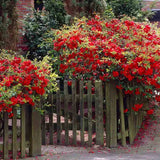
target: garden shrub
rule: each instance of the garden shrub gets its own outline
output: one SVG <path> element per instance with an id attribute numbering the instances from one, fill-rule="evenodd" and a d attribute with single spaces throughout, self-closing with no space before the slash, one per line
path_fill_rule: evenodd
<path id="1" fill-rule="evenodd" d="M 151 12 L 151 9 L 154 7 L 155 3 L 154 1 L 150 6 L 150 10 L 148 10 L 144 11 L 143 8 L 144 7 L 143 4 L 143 0 L 106 0 L 108 8 L 112 8 L 113 14 L 114 12 L 115 17 L 121 17 L 125 16 L 134 17 L 136 21 L 148 21 L 148 17 L 149 19 L 153 14 L 153 12 Z"/>
<path id="2" fill-rule="evenodd" d="M 137 113 L 143 106 L 143 101 L 150 101 L 155 98 L 160 103 L 160 95 L 155 95 L 155 90 L 160 91 L 160 37 L 159 30 L 156 26 L 149 24 L 145 23 L 141 23 L 135 22 L 130 19 L 125 18 L 120 20 L 118 19 L 114 19 L 110 20 L 102 19 L 98 16 L 94 16 L 96 17 L 89 20 L 85 18 L 79 19 L 71 26 L 66 26 L 61 29 L 57 31 L 56 36 L 54 43 L 54 49 L 61 53 L 59 60 L 60 63 L 59 68 L 59 72 L 71 78 L 91 80 L 116 81 L 117 85 L 117 89 L 122 90 L 125 96 L 130 96 L 135 95 L 137 103 L 131 108 Z"/>
<path id="3" fill-rule="evenodd" d="M 45 47 L 41 47 L 39 46 L 43 41 L 43 40 L 45 37 L 45 33 L 50 30 L 49 20 L 48 16 L 46 16 L 44 12 L 34 10 L 33 13 L 29 13 L 25 18 L 24 23 L 24 39 L 25 43 L 27 46 L 27 48 L 25 48 L 25 52 L 26 52 L 28 58 L 32 60 L 36 58 L 39 60 L 41 60 L 47 53 L 47 51 Z"/>
<path id="4" fill-rule="evenodd" d="M 1 54 L 0 59 L 0 106 L 0 112 L 6 111 L 10 113 L 10 116 L 12 116 L 12 107 L 14 106 L 18 107 L 23 104 L 28 103 L 36 108 L 37 110 L 42 111 L 38 106 L 38 102 L 40 101 L 40 97 L 42 96 L 46 97 L 50 92 L 55 91 L 56 91 L 56 82 L 55 82 L 57 75 L 54 73 L 52 73 L 52 68 L 49 62 L 50 61 L 49 57 L 45 57 L 42 61 L 37 62 L 36 60 L 32 61 L 24 58 L 21 56 L 19 56 L 14 53 L 10 51 L 2 50 L 0 54 Z"/>
<path id="5" fill-rule="evenodd" d="M 48 38 L 52 37 L 53 38 L 53 35 L 51 29 L 60 28 L 65 22 L 65 15 L 66 15 L 62 1 L 52 0 L 47 0 L 49 1 L 44 1 L 44 4 L 45 10 L 40 11 L 38 10 L 33 10 L 31 13 L 27 14 L 24 20 L 24 25 L 23 29 L 24 41 L 27 46 L 28 47 L 23 48 L 27 57 L 32 60 L 36 58 L 39 60 L 41 60 L 46 54 L 47 56 L 48 51 L 52 50 L 50 47 L 50 45 L 45 46 L 43 42 Z"/>

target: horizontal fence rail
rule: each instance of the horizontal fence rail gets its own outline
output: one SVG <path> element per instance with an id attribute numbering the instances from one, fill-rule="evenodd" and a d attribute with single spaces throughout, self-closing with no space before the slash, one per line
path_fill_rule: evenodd
<path id="1" fill-rule="evenodd" d="M 131 109 L 131 106 L 134 106 L 134 101 L 129 97 L 124 97 L 122 91 L 117 90 L 114 82 L 110 82 L 95 81 L 95 83 L 88 81 L 80 81 L 72 80 L 69 84 L 66 80 L 62 82 L 57 80 L 57 84 L 60 89 L 54 94 L 50 94 L 48 101 L 51 105 L 42 117 L 42 144 L 51 144 L 74 145 L 84 145 L 91 146 L 94 144 L 110 147 L 116 147 L 118 143 L 125 146 L 129 137 L 129 143 L 133 143 L 133 141 L 143 121 L 144 113 L 140 112 L 136 115 L 132 110 L 127 116 L 124 112 L 125 108 Z M 42 107 L 45 100 L 42 100 L 41 103 Z"/>

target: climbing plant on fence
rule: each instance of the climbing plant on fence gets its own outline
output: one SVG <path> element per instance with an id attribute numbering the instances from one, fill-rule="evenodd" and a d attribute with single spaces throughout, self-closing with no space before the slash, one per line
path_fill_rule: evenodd
<path id="1" fill-rule="evenodd" d="M 48 64 L 49 60 L 48 56 L 44 58 L 43 61 L 38 62 L 25 59 L 21 56 L 13 55 L 15 54 L 10 51 L 1 50 L 0 65 L 0 92 L 1 90 L 0 97 L 0 112 L 8 112 L 10 117 L 12 117 L 13 116 L 12 109 L 14 106 L 18 107 L 21 105 L 28 103 L 36 108 L 37 103 L 39 102 L 41 96 L 47 94 L 48 92 L 56 89 L 55 78 L 56 78 L 56 74 L 52 73 L 52 69 L 50 65 Z"/>
<path id="2" fill-rule="evenodd" d="M 12 156 L 13 159 L 17 158 L 17 151 L 21 151 L 19 156 L 24 157 L 26 152 L 26 148 L 29 148 L 29 156 L 36 156 L 41 154 L 41 140 L 40 136 L 41 128 L 41 117 L 40 113 L 43 113 L 44 109 L 44 104 L 42 108 L 39 104 L 41 97 L 45 97 L 51 92 L 57 90 L 55 82 L 56 78 L 56 74 L 52 72 L 52 68 L 50 64 L 50 58 L 46 57 L 41 61 L 38 62 L 29 60 L 9 50 L 0 50 L 0 137 L 1 141 L 0 148 L 0 159 L 7 159 Z"/>
<path id="3" fill-rule="evenodd" d="M 160 42 L 159 29 L 151 24 L 143 23 L 137 23 L 129 19 L 124 18 L 120 20 L 116 19 L 108 20 L 102 19 L 98 16 L 94 16 L 96 17 L 89 20 L 85 18 L 77 21 L 71 26 L 65 26 L 62 30 L 58 30 L 56 34 L 56 38 L 54 42 L 54 48 L 61 53 L 59 60 L 60 62 L 59 71 L 65 75 L 70 75 L 70 78 L 87 79 L 94 80 L 99 79 L 103 81 L 116 81 L 117 85 L 116 87 L 120 90 L 122 90 L 124 95 L 127 96 L 133 95 L 136 99 L 136 104 L 131 108 L 136 112 L 143 109 L 144 102 L 150 101 L 153 99 L 160 101 L 160 96 L 155 94 L 154 90 L 160 90 L 160 46 L 159 48 Z"/>

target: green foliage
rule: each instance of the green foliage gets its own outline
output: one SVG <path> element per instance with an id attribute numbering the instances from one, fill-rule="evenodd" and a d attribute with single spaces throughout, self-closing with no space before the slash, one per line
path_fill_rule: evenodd
<path id="1" fill-rule="evenodd" d="M 48 51 L 52 50 L 54 44 L 48 43 L 51 39 L 50 37 L 53 37 L 53 29 L 51 32 L 51 28 L 60 28 L 65 22 L 65 12 L 63 4 L 63 2 L 58 0 L 44 0 L 44 4 L 45 10 L 41 11 L 39 11 L 33 10 L 33 12 L 27 15 L 24 21 L 24 33 L 25 43 L 27 44 L 27 48 L 25 48 L 27 57 L 32 60 L 36 58 L 39 60 L 41 60 L 45 55 L 49 54 Z"/>
<path id="2" fill-rule="evenodd" d="M 41 59 L 45 56 L 47 52 L 46 48 L 39 47 L 39 45 L 43 42 L 44 34 L 45 33 L 49 30 L 50 30 L 49 20 L 48 16 L 46 16 L 44 12 L 38 11 L 33 10 L 33 14 L 31 13 L 26 16 L 24 22 L 24 33 L 25 43 L 27 44 L 28 48 L 27 47 L 28 54 L 27 54 L 29 59 L 33 59 L 36 58 L 40 60 Z"/>
<path id="3" fill-rule="evenodd" d="M 104 10 L 105 10 L 107 5 L 106 4 L 105 0 L 83 0 L 81 1 L 71 0 L 70 4 L 66 4 L 69 11 L 69 13 L 70 11 L 72 15 L 70 16 L 74 17 L 78 17 L 79 18 L 84 16 L 87 17 L 93 17 L 91 16 L 95 15 L 95 13 L 103 14 Z"/>
<path id="4" fill-rule="evenodd" d="M 143 0 L 106 0 L 107 4 L 111 7 L 115 16 L 119 18 L 124 16 L 135 17 L 135 20 L 138 21 L 146 21 L 151 15 L 152 17 L 152 12 L 150 11 L 142 11 L 143 6 L 142 1 Z"/>
<path id="5" fill-rule="evenodd" d="M 51 28 L 58 28 L 64 24 L 65 22 L 65 17 L 66 13 L 64 9 L 64 5 L 63 0 L 44 0 L 44 5 L 45 9 L 48 13 L 48 15 L 50 23 Z"/>

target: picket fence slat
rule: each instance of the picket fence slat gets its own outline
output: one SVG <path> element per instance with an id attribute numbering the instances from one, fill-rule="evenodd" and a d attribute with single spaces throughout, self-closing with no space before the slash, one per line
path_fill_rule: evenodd
<path id="1" fill-rule="evenodd" d="M 124 110 L 123 95 L 122 90 L 119 90 L 119 100 L 120 114 L 121 129 L 121 137 L 122 145 L 125 146 L 126 146 L 126 134 L 125 123 L 124 114 Z"/>
<path id="2" fill-rule="evenodd" d="M 106 111 L 106 114 L 105 112 L 106 118 L 105 130 L 106 134 L 106 146 L 109 147 L 110 147 L 110 118 L 111 114 L 110 116 L 110 110 L 111 104 L 109 103 L 110 101 L 110 87 L 108 82 L 106 82 L 105 85 L 105 101 L 106 109 L 105 107 Z"/>
<path id="3" fill-rule="evenodd" d="M 4 132 L 3 136 L 4 140 L 3 141 L 3 149 L 4 159 L 8 159 L 8 113 L 6 112 L 5 111 L 3 117 L 4 115 L 4 129 L 3 134 Z"/>
<path id="4" fill-rule="evenodd" d="M 96 123 L 96 144 L 99 145 L 103 146 L 104 144 L 104 134 L 103 119 L 103 98 L 102 85 L 102 81 L 96 81 L 95 84 L 96 102 L 95 100 L 95 109 L 96 113 L 95 111 Z"/>
<path id="5" fill-rule="evenodd" d="M 45 118 L 46 114 L 45 111 L 42 117 L 42 121 L 41 119 L 42 123 L 41 121 L 42 125 L 42 145 L 45 145 L 46 143 L 46 127 Z M 41 107 L 43 107 L 44 99 L 42 96 L 40 101 Z"/>
<path id="6" fill-rule="evenodd" d="M 26 121 L 25 112 L 26 110 L 25 109 L 26 105 L 23 105 L 21 108 L 21 139 L 20 146 L 21 150 L 20 148 L 21 152 L 21 158 L 25 157 L 25 153 L 26 145 L 25 146 L 26 142 L 25 138 L 26 134 L 25 136 L 26 130 L 26 126 L 25 128 Z"/>
<path id="7" fill-rule="evenodd" d="M 65 114 L 64 112 L 65 124 L 65 145 L 68 145 L 69 143 L 69 132 L 68 117 L 68 113 L 69 115 L 68 110 L 69 109 L 68 102 L 68 84 L 66 80 L 64 82 L 64 110 Z"/>
<path id="8" fill-rule="evenodd" d="M 13 159 L 16 159 L 17 155 L 17 111 L 15 107 L 14 106 L 12 111 L 14 116 L 12 118 L 12 153 Z"/>
<path id="9" fill-rule="evenodd" d="M 61 144 L 61 102 L 60 95 L 60 91 L 58 88 L 58 90 L 55 97 L 56 97 L 56 102 L 57 116 L 57 144 Z M 57 83 L 57 87 L 60 88 L 60 82 L 58 79 Z"/>
<path id="10" fill-rule="evenodd" d="M 76 105 L 76 82 L 74 79 L 72 82 L 72 104 L 73 118 L 72 116 L 73 120 L 73 145 L 77 145 L 77 120 Z"/>
<path id="11" fill-rule="evenodd" d="M 92 93 L 92 89 L 91 91 L 92 88 L 91 84 L 92 86 L 91 81 L 88 81 L 88 145 L 91 146 L 92 146 L 92 95 L 91 97 Z"/>
<path id="12" fill-rule="evenodd" d="M 81 136 L 81 144 L 84 145 L 84 97 L 83 99 L 84 92 L 83 85 L 83 81 L 80 81 L 80 126 L 81 130 L 80 134 Z"/>
<path id="13" fill-rule="evenodd" d="M 129 113 L 128 118 L 129 132 L 129 138 L 130 144 L 132 144 L 134 140 L 134 124 L 132 123 L 134 123 L 133 119 L 134 120 L 133 118 L 134 114 L 133 116 L 134 112 L 131 108 L 131 107 L 133 104 L 131 101 L 131 97 L 128 97 L 127 100 L 127 108 L 131 109 L 130 110 L 130 115 Z"/>
<path id="14" fill-rule="evenodd" d="M 52 145 L 53 145 L 53 134 L 54 130 L 53 125 L 53 104 L 54 106 L 53 101 L 53 94 L 50 94 L 49 97 L 50 103 L 51 101 L 51 106 L 49 108 L 49 144 Z"/>

